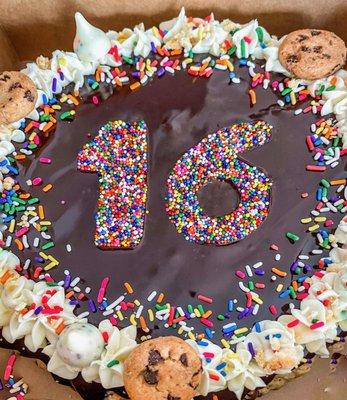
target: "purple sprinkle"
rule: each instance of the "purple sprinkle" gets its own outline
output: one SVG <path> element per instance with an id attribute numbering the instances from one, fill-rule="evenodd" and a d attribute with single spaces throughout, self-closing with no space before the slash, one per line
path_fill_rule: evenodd
<path id="1" fill-rule="evenodd" d="M 41 257 L 36 256 L 35 259 L 36 262 L 43 263 L 46 261 Z"/>
<path id="2" fill-rule="evenodd" d="M 135 78 L 140 78 L 141 77 L 140 72 L 136 71 L 134 71 L 133 73 L 132 71 L 132 76 Z"/>
<path id="3" fill-rule="evenodd" d="M 71 275 L 66 275 L 65 279 L 64 280 L 64 288 L 66 289 L 70 287 L 71 281 Z"/>
<path id="4" fill-rule="evenodd" d="M 57 87 L 57 79 L 55 78 L 53 78 L 52 83 L 52 92 L 54 92 L 55 94 Z"/>
<path id="5" fill-rule="evenodd" d="M 252 312 L 254 307 L 252 306 L 248 308 L 245 309 L 247 310 L 245 314 L 245 317 L 248 317 Z"/>
<path id="6" fill-rule="evenodd" d="M 97 309 L 95 303 L 92 299 L 89 299 L 88 301 L 88 305 L 91 312 L 96 313 L 97 311 Z"/>
<path id="7" fill-rule="evenodd" d="M 254 272 L 256 275 L 261 276 L 265 275 L 265 271 L 263 269 L 259 268 L 254 271 Z"/>
<path id="8" fill-rule="evenodd" d="M 296 261 L 292 263 L 290 268 L 290 272 L 293 274 L 295 273 L 296 269 L 298 266 L 298 262 Z"/>
<path id="9" fill-rule="evenodd" d="M 248 349 L 250 353 L 252 356 L 253 357 L 255 357 L 255 351 L 252 343 L 250 342 L 248 342 Z"/>
<path id="10" fill-rule="evenodd" d="M 153 53 L 157 53 L 157 50 L 155 46 L 154 42 L 151 42 L 151 49 Z"/>
<path id="11" fill-rule="evenodd" d="M 71 305 L 75 306 L 79 305 L 79 304 L 78 300 L 72 299 L 74 300 L 70 300 L 69 303 Z"/>
<path id="12" fill-rule="evenodd" d="M 164 75 L 165 74 L 165 70 L 162 66 L 157 72 L 157 76 L 160 77 Z"/>
<path id="13" fill-rule="evenodd" d="M 248 308 L 246 308 L 241 312 L 239 313 L 237 319 L 238 317 L 238 321 L 239 320 L 243 319 L 246 315 L 248 311 Z"/>
<path id="14" fill-rule="evenodd" d="M 62 81 L 65 79 L 64 74 L 61 70 L 59 73 L 60 79 Z"/>
<path id="15" fill-rule="evenodd" d="M 0 390 L 3 390 L 4 388 L 4 386 L 0 378 Z"/>
<path id="16" fill-rule="evenodd" d="M 34 312 L 35 315 L 41 314 L 39 313 L 42 311 L 43 307 L 41 306 L 40 306 L 36 308 Z"/>

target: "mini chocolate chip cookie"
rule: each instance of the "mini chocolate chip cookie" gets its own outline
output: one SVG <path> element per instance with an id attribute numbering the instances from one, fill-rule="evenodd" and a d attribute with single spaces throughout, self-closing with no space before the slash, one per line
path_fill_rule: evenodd
<path id="1" fill-rule="evenodd" d="M 125 388 L 131 400 L 190 400 L 197 394 L 196 390 L 200 383 L 202 372 L 202 367 L 200 359 L 194 349 L 182 340 L 176 337 L 162 337 L 144 342 L 137 347 L 133 351 L 126 360 L 124 366 L 124 382 Z"/>
<path id="2" fill-rule="evenodd" d="M 279 48 L 279 60 L 284 67 L 296 77 L 309 80 L 313 80 L 325 77 L 333 74 L 345 64 L 346 60 L 346 47 L 344 41 L 332 32 L 314 29 L 302 29 L 289 33 L 282 42 Z"/>
<path id="3" fill-rule="evenodd" d="M 35 85 L 31 79 L 23 73 L 16 71 L 11 71 L 9 72 L 5 71 L 0 76 L 0 123 L 5 125 L 19 120 L 25 117 L 34 109 L 37 98 L 37 90 Z"/>

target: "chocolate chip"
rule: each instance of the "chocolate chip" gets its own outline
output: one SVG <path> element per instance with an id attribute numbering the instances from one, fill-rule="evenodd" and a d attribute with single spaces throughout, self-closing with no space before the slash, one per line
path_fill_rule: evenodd
<path id="1" fill-rule="evenodd" d="M 24 98 L 28 100 L 30 102 L 34 102 L 34 97 L 31 92 L 32 91 L 28 90 L 24 93 Z"/>
<path id="2" fill-rule="evenodd" d="M 321 34 L 321 31 L 315 30 L 311 30 L 311 35 L 313 36 L 317 36 Z"/>
<path id="3" fill-rule="evenodd" d="M 168 394 L 167 399 L 168 400 L 179 400 L 182 398 L 179 397 L 173 396 L 170 394 Z"/>
<path id="4" fill-rule="evenodd" d="M 292 55 L 288 55 L 287 58 L 287 62 L 292 63 L 297 63 L 299 60 L 297 55 L 293 54 Z"/>
<path id="5" fill-rule="evenodd" d="M 8 91 L 10 92 L 11 91 L 17 88 L 22 88 L 22 86 L 20 82 L 17 82 L 13 83 L 10 87 Z"/>
<path id="6" fill-rule="evenodd" d="M 151 365 L 155 365 L 159 363 L 159 362 L 163 360 L 159 351 L 154 349 L 152 350 L 150 350 L 148 358 L 148 364 Z"/>
<path id="7" fill-rule="evenodd" d="M 313 49 L 314 52 L 317 53 L 321 53 L 322 49 L 322 46 L 314 46 Z"/>
<path id="8" fill-rule="evenodd" d="M 300 34 L 298 37 L 298 42 L 302 42 L 310 38 L 306 35 Z"/>
<path id="9" fill-rule="evenodd" d="M 158 383 L 158 371 L 153 371 L 147 368 L 144 372 L 143 375 L 144 379 L 147 384 L 154 385 Z"/>
<path id="10" fill-rule="evenodd" d="M 183 353 L 180 357 L 180 362 L 186 367 L 188 367 L 188 359 L 186 353 Z"/>
<path id="11" fill-rule="evenodd" d="M 325 53 L 321 56 L 326 59 L 331 59 L 331 55 Z"/>
<path id="12" fill-rule="evenodd" d="M 5 74 L 7 75 L 3 75 L 3 78 L 1 75 L 0 80 L 0 81 L 4 81 L 5 82 L 10 79 L 11 79 L 9 75 Z"/>
<path id="13" fill-rule="evenodd" d="M 305 46 L 301 46 L 301 51 L 305 52 L 309 52 L 307 53 L 311 52 L 311 49 L 309 47 Z"/>

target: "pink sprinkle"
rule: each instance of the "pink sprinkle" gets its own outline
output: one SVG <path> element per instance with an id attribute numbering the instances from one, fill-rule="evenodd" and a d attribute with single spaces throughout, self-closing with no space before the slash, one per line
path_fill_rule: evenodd
<path id="1" fill-rule="evenodd" d="M 41 185 L 43 181 L 42 178 L 38 177 L 37 177 L 32 180 L 32 184 L 35 186 Z"/>
<path id="2" fill-rule="evenodd" d="M 213 326 L 213 322 L 205 318 L 200 318 L 200 322 L 204 325 L 210 328 L 214 327 Z"/>
<path id="3" fill-rule="evenodd" d="M 308 293 L 297 293 L 296 297 L 297 297 L 298 300 L 302 300 L 306 298 L 308 295 Z"/>
<path id="4" fill-rule="evenodd" d="M 235 274 L 236 276 L 241 279 L 244 279 L 246 275 L 242 271 L 238 270 L 235 272 Z"/>
<path id="5" fill-rule="evenodd" d="M 208 352 L 204 352 L 203 354 L 205 358 L 214 358 L 215 354 L 214 356 L 214 353 Z"/>
<path id="6" fill-rule="evenodd" d="M 92 99 L 92 101 L 94 105 L 98 105 L 99 103 L 98 97 L 97 96 L 93 96 Z"/>
<path id="7" fill-rule="evenodd" d="M 326 170 L 326 166 L 310 165 L 306 165 L 306 170 L 309 171 L 318 172 L 322 172 Z"/>
<path id="8" fill-rule="evenodd" d="M 51 164 L 51 159 L 46 157 L 40 157 L 39 159 L 40 163 L 45 164 Z"/>
<path id="9" fill-rule="evenodd" d="M 243 38 L 245 41 L 246 42 L 249 44 L 253 41 L 252 40 L 249 36 L 244 36 L 244 38 Z"/>
<path id="10" fill-rule="evenodd" d="M 33 121 L 31 122 L 33 127 L 38 128 L 40 127 L 40 123 L 35 121 Z"/>
<path id="11" fill-rule="evenodd" d="M 335 224 L 334 223 L 332 220 L 328 220 L 326 221 L 325 221 L 324 225 L 325 227 L 329 227 Z"/>
<path id="12" fill-rule="evenodd" d="M 275 244 L 271 244 L 270 249 L 276 251 L 280 250 L 279 249 L 279 247 Z"/>
<path id="13" fill-rule="evenodd" d="M 270 80 L 270 75 L 269 71 L 265 71 L 265 79 Z"/>
<path id="14" fill-rule="evenodd" d="M 326 324 L 322 321 L 319 321 L 315 323 L 311 325 L 310 324 L 310 329 L 313 330 L 318 329 L 324 326 Z"/>
<path id="15" fill-rule="evenodd" d="M 255 287 L 261 289 L 263 289 L 267 286 L 263 283 L 255 283 Z"/>
<path id="16" fill-rule="evenodd" d="M 110 279 L 109 277 L 105 277 L 102 281 L 101 283 L 101 287 L 105 289 L 106 289 Z"/>
<path id="17" fill-rule="evenodd" d="M 278 88 L 279 82 L 278 81 L 274 81 L 271 83 L 271 87 L 275 90 Z"/>
<path id="18" fill-rule="evenodd" d="M 272 304 L 272 305 L 269 306 L 269 311 L 270 311 L 272 315 L 276 315 L 277 314 L 277 310 L 276 306 Z"/>
<path id="19" fill-rule="evenodd" d="M 29 230 L 29 228 L 28 227 L 24 227 L 20 229 L 15 233 L 15 235 L 18 239 L 19 238 L 26 234 Z"/>
<path id="20" fill-rule="evenodd" d="M 306 198 L 310 195 L 306 192 L 305 192 L 301 194 L 301 198 Z"/>
<path id="21" fill-rule="evenodd" d="M 210 304 L 213 302 L 213 299 L 207 296 L 206 296 L 199 294 L 197 297 L 199 300 Z"/>
<path id="22" fill-rule="evenodd" d="M 113 326 L 116 326 L 118 322 L 116 318 L 112 315 L 109 317 L 109 320 Z"/>

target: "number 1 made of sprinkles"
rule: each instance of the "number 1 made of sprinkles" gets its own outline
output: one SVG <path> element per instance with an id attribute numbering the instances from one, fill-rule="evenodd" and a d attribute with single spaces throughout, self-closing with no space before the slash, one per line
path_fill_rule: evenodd
<path id="1" fill-rule="evenodd" d="M 166 210 L 170 221 L 175 225 L 178 232 L 184 235 L 187 240 L 202 244 L 227 245 L 242 239 L 258 228 L 269 213 L 271 181 L 262 170 L 239 159 L 239 154 L 263 145 L 271 139 L 271 127 L 261 120 L 254 124 L 246 123 L 236 124 L 209 135 L 188 151 L 177 161 L 170 174 L 167 181 Z M 147 128 L 144 121 L 132 123 L 121 121 L 113 121 L 103 126 L 94 140 L 86 144 L 77 156 L 79 170 L 85 172 L 94 172 L 98 174 L 99 184 L 98 210 L 96 216 L 95 244 L 102 249 L 132 249 L 139 244 L 143 236 L 146 210 L 148 161 L 147 152 Z M 237 208 L 229 214 L 219 217 L 210 217 L 205 214 L 199 203 L 197 194 L 202 187 L 214 180 L 230 181 L 236 188 L 241 199 Z"/>

